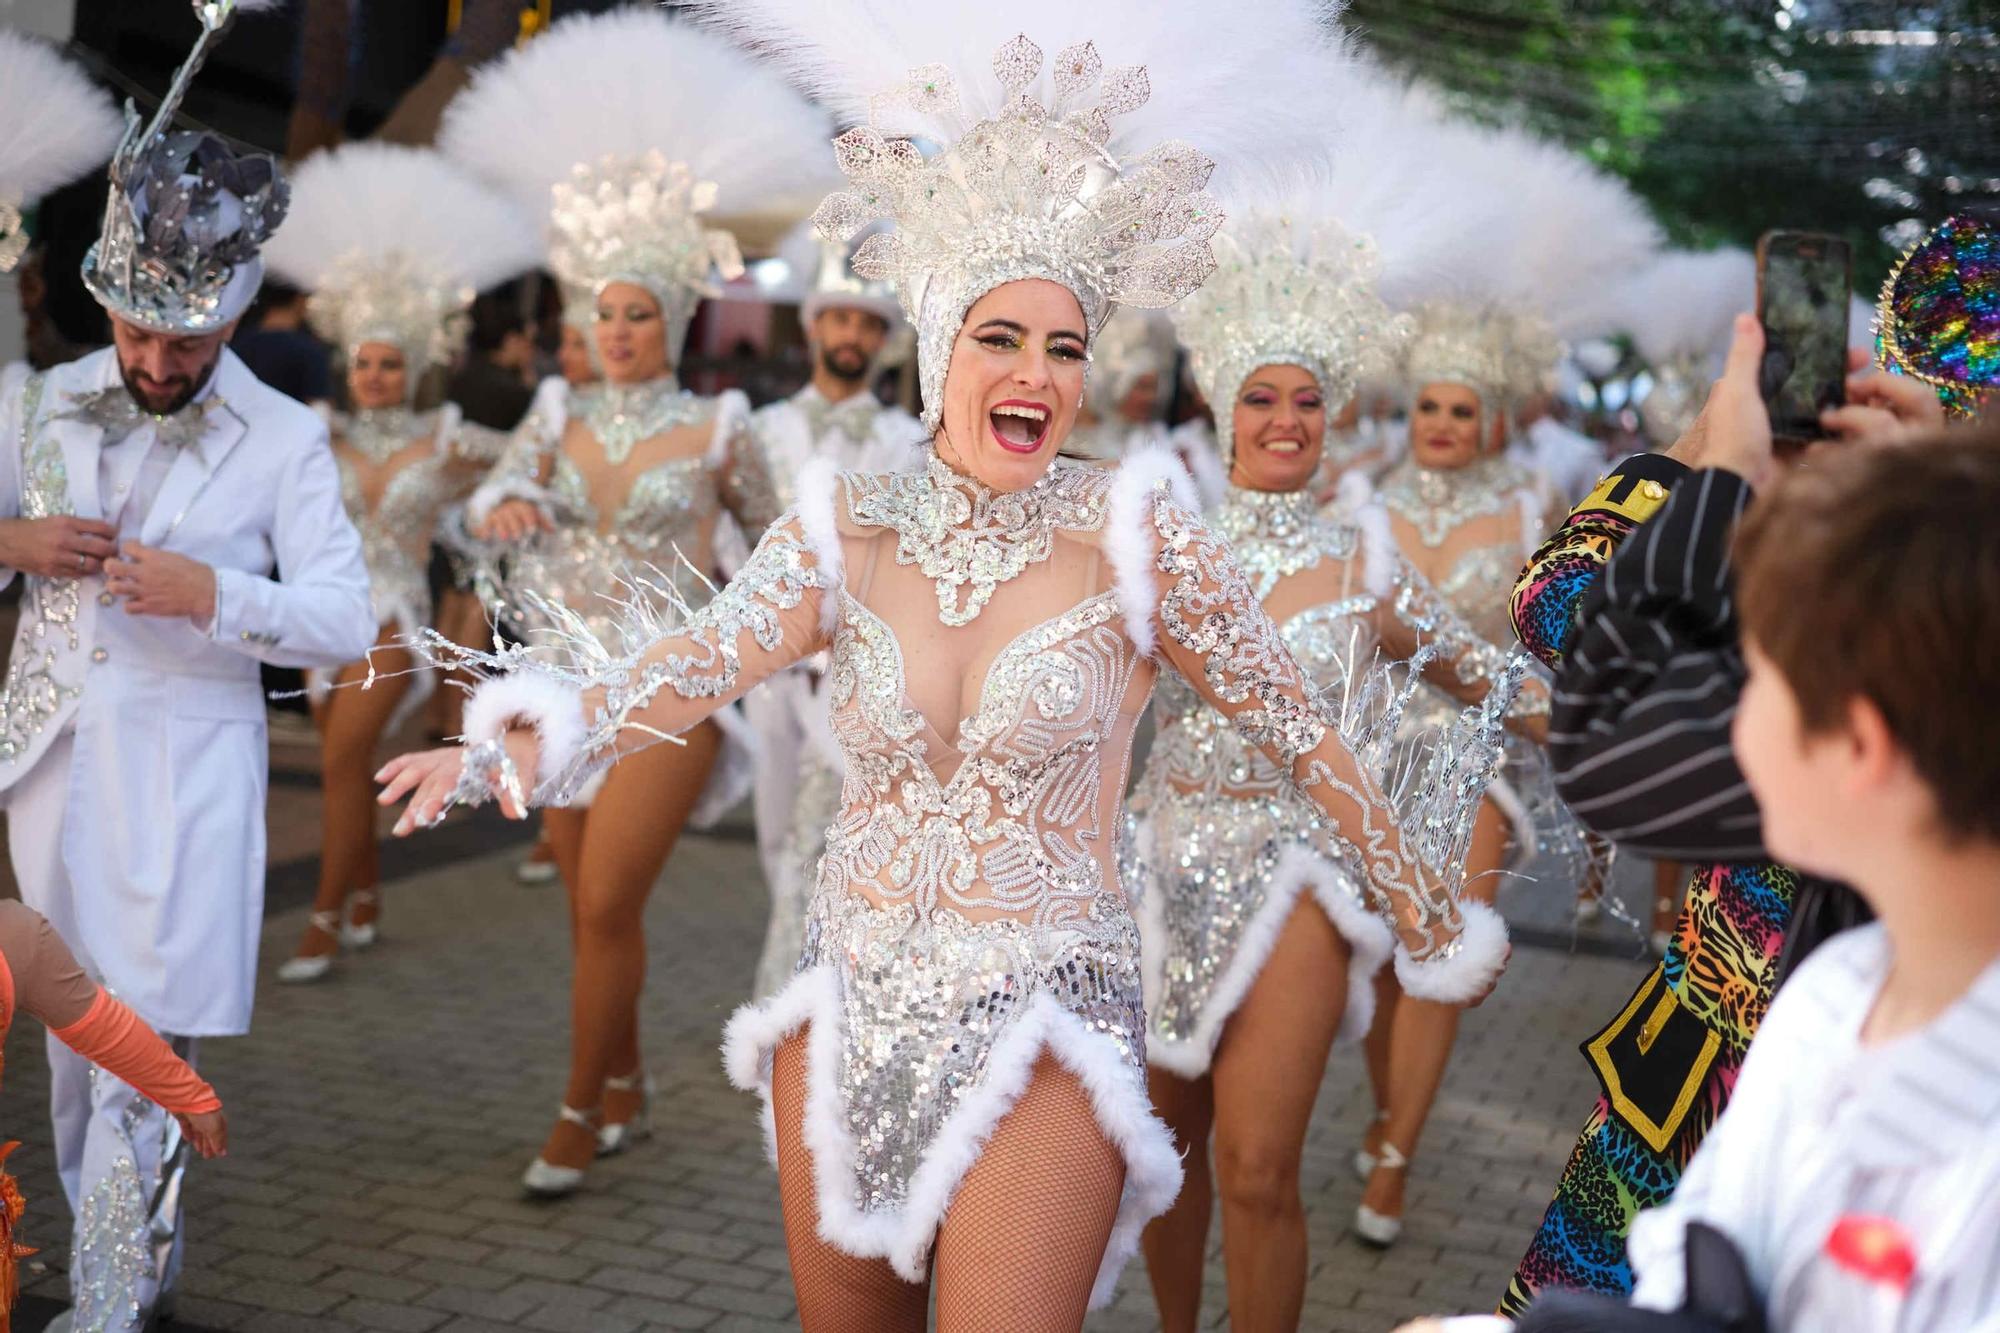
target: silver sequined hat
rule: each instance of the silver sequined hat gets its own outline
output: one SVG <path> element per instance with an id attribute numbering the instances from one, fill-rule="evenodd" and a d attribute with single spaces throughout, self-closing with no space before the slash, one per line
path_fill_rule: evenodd
<path id="1" fill-rule="evenodd" d="M 81 277 L 92 294 L 113 316 L 161 334 L 207 334 L 225 329 L 246 310 L 262 283 L 261 247 L 286 216 L 288 190 L 275 158 L 265 153 L 239 153 L 215 135 L 168 129 L 194 76 L 239 12 L 274 7 L 278 0 L 196 0 L 192 9 L 203 31 L 151 121 L 143 122 L 128 103 L 125 134 L 111 160 L 109 193 L 102 232 L 84 259 Z"/>
<path id="2" fill-rule="evenodd" d="M 308 316 L 316 332 L 350 356 L 364 342 L 380 342 L 399 348 L 419 373 L 425 366 L 448 363 L 463 342 L 466 311 L 477 292 L 535 266 L 542 252 L 535 228 L 506 195 L 480 181 L 433 150 L 380 143 L 357 143 L 311 156 L 294 171 L 292 208 L 286 227 L 267 245 L 265 257 L 273 272 L 310 293 Z"/>
<path id="3" fill-rule="evenodd" d="M 23 209 L 49 192 L 75 180 L 111 155 L 122 125 L 109 98 L 49 43 L 0 27 L 0 274 L 11 271 L 27 248 Z"/>
<path id="4" fill-rule="evenodd" d="M 1197 385 L 1214 410 L 1219 449 L 1226 460 L 1233 452 L 1231 405 L 1251 374 L 1264 365 L 1296 365 L 1310 374 L 1325 397 L 1328 440 L 1339 408 L 1353 396 L 1362 377 L 1390 366 L 1411 331 L 1410 319 L 1392 314 L 1375 290 L 1379 259 L 1372 239 L 1350 233 L 1338 221 L 1260 212 L 1231 223 L 1217 242 L 1219 268 L 1199 292 L 1174 310 L 1175 327 L 1188 350 Z"/>
<path id="5" fill-rule="evenodd" d="M 1208 188 L 1263 173 L 1274 177 L 1324 159 L 1330 128 L 1292 113 L 1309 88 L 1298 54 L 1339 46 L 1334 5 L 1318 0 L 1188 0 L 1165 18 L 1156 0 L 1014 0 L 1005 6 L 894 0 L 839 7 L 820 0 L 682 0 L 686 7 L 774 61 L 853 127 L 834 141 L 836 159 L 850 186 L 824 201 L 814 218 L 826 236 L 844 241 L 883 219 L 893 227 L 862 242 L 853 259 L 857 274 L 892 284 L 916 331 L 925 425 L 937 429 L 951 350 L 970 306 L 993 288 L 1025 278 L 1055 281 L 1076 296 L 1092 341 L 1116 307 L 1165 308 L 1197 288 L 1215 266 L 1209 243 L 1223 216 Z"/>
<path id="6" fill-rule="evenodd" d="M 715 278 L 736 278 L 744 268 L 738 241 L 770 243 L 805 216 L 833 179 L 823 152 L 832 122 L 773 72 L 760 67 L 727 42 L 650 6 L 572 17 L 481 71 L 446 111 L 438 142 L 443 151 L 548 219 L 548 263 L 568 292 L 593 300 L 612 282 L 641 286 L 659 302 L 675 363 L 700 299 L 716 293 Z"/>

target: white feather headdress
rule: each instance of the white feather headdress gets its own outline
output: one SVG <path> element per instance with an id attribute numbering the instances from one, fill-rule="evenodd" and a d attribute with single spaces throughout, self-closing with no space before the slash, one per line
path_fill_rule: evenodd
<path id="1" fill-rule="evenodd" d="M 312 293 L 307 310 L 316 331 L 349 354 L 362 342 L 384 341 L 401 349 L 418 366 L 447 363 L 460 344 L 463 314 L 477 292 L 538 264 L 542 251 L 535 228 L 511 199 L 432 150 L 373 143 L 357 143 L 312 156 L 294 170 L 288 223 L 265 247 L 265 261 L 280 277 Z"/>
<path id="2" fill-rule="evenodd" d="M 737 236 L 704 225 L 704 215 L 764 246 L 805 215 L 835 178 L 825 147 L 831 121 L 771 70 L 759 67 L 730 43 L 648 6 L 569 18 L 482 71 L 447 109 L 438 141 L 445 153 L 512 192 L 551 223 L 550 264 L 567 286 L 594 295 L 613 280 L 639 283 L 661 301 L 675 358 L 698 299 L 711 292 L 711 273 L 734 278 L 742 268 Z"/>
<path id="3" fill-rule="evenodd" d="M 46 43 L 7 29 L 0 29 L 0 273 L 11 271 L 26 248 L 22 209 L 47 193 L 74 180 L 110 157 L 123 126 L 109 97 L 91 84 L 85 74 Z"/>
<path id="4" fill-rule="evenodd" d="M 941 5 L 933 0 L 869 0 L 836 8 L 819 0 L 684 0 L 707 20 L 771 56 L 852 128 L 835 145 L 850 188 L 829 198 L 815 216 L 825 234 L 844 239 L 876 219 L 892 218 L 895 230 L 865 242 L 854 259 L 858 273 L 891 281 L 916 327 L 926 424 L 936 428 L 949 352 L 967 311 L 984 293 L 1011 280 L 1045 277 L 1076 295 L 1092 339 L 1116 306 L 1165 307 L 1197 288 L 1214 266 L 1208 242 L 1222 219 L 1207 186 L 1260 175 L 1276 178 L 1321 155 L 1331 127 L 1295 114 L 1310 85 L 1303 56 L 1340 45 L 1335 5 L 1321 0 L 1252 0 L 1169 19 L 1152 0 L 1028 0 L 1004 6 Z"/>
<path id="5" fill-rule="evenodd" d="M 1629 336 L 1648 365 L 1652 384 L 1639 409 L 1647 433 L 1657 444 L 1669 444 L 1685 432 L 1701 409 L 1717 362 L 1726 348 L 1734 315 L 1753 306 L 1755 295 L 1755 259 L 1745 250 L 1727 248 L 1706 252 L 1668 251 L 1637 271 L 1608 295 L 1608 319 Z"/>

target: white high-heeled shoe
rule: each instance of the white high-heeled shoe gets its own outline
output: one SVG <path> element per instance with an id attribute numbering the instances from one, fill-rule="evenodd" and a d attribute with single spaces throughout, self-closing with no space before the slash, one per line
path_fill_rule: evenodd
<path id="1" fill-rule="evenodd" d="M 1363 1242 L 1375 1247 L 1385 1249 L 1393 1245 L 1400 1237 L 1404 1223 L 1400 1216 L 1381 1213 L 1361 1203 L 1356 1210 L 1352 1229 Z M 1402 1170 L 1408 1166 L 1408 1158 L 1394 1145 L 1384 1141 L 1378 1153 L 1377 1169 Z"/>
<path id="2" fill-rule="evenodd" d="M 655 1086 L 651 1076 L 642 1070 L 627 1076 L 605 1078 L 604 1087 L 606 1091 L 629 1092 L 637 1091 L 641 1098 L 639 1109 L 630 1120 L 616 1123 L 606 1123 L 597 1130 L 597 1155 L 601 1157 L 614 1156 L 651 1135 L 650 1108 Z"/>
<path id="3" fill-rule="evenodd" d="M 374 907 L 380 902 L 376 893 L 373 889 L 357 889 L 350 893 L 344 909 L 338 938 L 344 947 L 360 950 L 368 948 L 378 942 L 379 933 L 375 919 L 359 926 L 353 922 L 353 910 L 358 905 Z"/>
<path id="4" fill-rule="evenodd" d="M 336 954 L 331 952 L 317 955 L 296 955 L 282 963 L 277 970 L 275 979 L 284 984 L 306 984 L 323 979 L 331 970 Z M 337 941 L 341 941 L 343 930 L 339 913 L 331 911 L 314 911 L 309 918 L 311 926 Z"/>
<path id="5" fill-rule="evenodd" d="M 546 1199 L 563 1198 L 573 1193 L 581 1186 L 586 1174 L 586 1169 L 552 1164 L 537 1155 L 525 1170 L 521 1182 L 524 1191 L 534 1197 Z M 559 1107 L 559 1118 L 585 1129 L 595 1135 L 601 1132 L 601 1109 L 579 1110 L 565 1104 Z"/>

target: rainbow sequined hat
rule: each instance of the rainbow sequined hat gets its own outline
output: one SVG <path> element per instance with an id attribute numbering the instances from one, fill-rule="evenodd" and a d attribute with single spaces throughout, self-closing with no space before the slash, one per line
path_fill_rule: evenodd
<path id="1" fill-rule="evenodd" d="M 1990 223 L 1962 215 L 1948 218 L 1903 256 L 1882 287 L 1876 311 L 1877 360 L 1886 368 L 1932 385 L 1953 415 L 1971 416 L 2000 379 L 2000 230 Z"/>

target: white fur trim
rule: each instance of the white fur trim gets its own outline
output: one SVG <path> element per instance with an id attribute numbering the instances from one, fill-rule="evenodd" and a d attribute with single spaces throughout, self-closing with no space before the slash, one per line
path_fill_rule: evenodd
<path id="1" fill-rule="evenodd" d="M 1504 968 L 1508 949 L 1508 933 L 1505 923 L 1493 908 L 1473 900 L 1460 903 L 1464 923 L 1457 952 L 1448 959 L 1418 962 L 1411 958 L 1406 947 L 1399 945 L 1395 953 L 1395 975 L 1407 995 L 1448 1004 L 1463 1004 L 1487 992 Z"/>
<path id="2" fill-rule="evenodd" d="M 1148 1063 L 1190 1080 L 1208 1074 L 1225 1025 L 1247 997 L 1274 950 L 1301 894 L 1309 894 L 1349 946 L 1348 988 L 1338 1041 L 1358 1040 L 1372 1022 L 1374 1006 L 1373 978 L 1395 946 L 1389 926 L 1341 889 L 1344 871 L 1300 846 L 1286 849 L 1271 875 L 1261 908 L 1245 927 L 1235 951 L 1215 983 L 1187 1040 L 1169 1042 L 1148 1030 Z M 1146 910 L 1138 914 L 1143 942 L 1151 964 L 1146 974 L 1163 973 L 1163 960 L 1157 958 L 1165 922 L 1157 885 L 1151 885 L 1145 895 Z"/>
<path id="3" fill-rule="evenodd" d="M 1181 1166 L 1167 1127 L 1154 1115 L 1138 1075 L 1102 1034 L 1093 1032 L 1046 994 L 1036 995 L 993 1044 L 983 1080 L 941 1127 L 910 1181 L 904 1207 L 894 1212 L 864 1212 L 853 1203 L 854 1154 L 838 1082 L 842 1040 L 838 978 L 830 964 L 797 975 L 774 998 L 739 1009 L 726 1028 L 723 1049 L 724 1067 L 733 1084 L 764 1096 L 768 1148 L 776 1144 L 770 1109 L 772 1058 L 779 1043 L 809 1023 L 804 1139 L 814 1158 L 820 1237 L 857 1257 L 884 1257 L 906 1281 L 923 1281 L 935 1236 L 955 1193 L 1000 1121 L 1025 1090 L 1037 1059 L 1044 1049 L 1075 1075 L 1091 1099 L 1100 1127 L 1126 1161 L 1126 1182 L 1106 1252 L 1089 1301 L 1094 1310 L 1106 1303 L 1146 1224 L 1169 1207 L 1181 1184 Z"/>
<path id="4" fill-rule="evenodd" d="M 729 444 L 735 432 L 739 430 L 749 435 L 751 428 L 752 409 L 748 399 L 741 390 L 727 389 L 716 395 L 711 437 L 705 453 L 705 464 L 712 469 L 719 469 L 729 462 Z"/>
<path id="5" fill-rule="evenodd" d="M 1156 487 L 1165 482 L 1173 499 L 1194 514 L 1200 511 L 1192 480 L 1178 458 L 1168 449 L 1151 448 L 1131 456 L 1115 471 L 1107 502 L 1104 547 L 1114 571 L 1117 595 L 1127 634 L 1142 656 L 1151 656 L 1157 647 L 1154 619 L 1158 601 L 1158 583 L 1154 568 L 1159 540 L 1152 521 Z"/>
<path id="6" fill-rule="evenodd" d="M 481 482 L 466 502 L 467 529 L 475 531 L 484 524 L 498 505 L 509 500 L 522 499 L 534 504 L 553 522 L 552 502 L 549 493 L 540 485 L 521 477 L 507 477 Z"/>
<path id="7" fill-rule="evenodd" d="M 464 704 L 463 727 L 465 743 L 474 744 L 499 737 L 515 723 L 524 721 L 533 726 L 540 742 L 537 763 L 539 774 L 553 774 L 566 768 L 580 753 L 586 729 L 580 688 L 526 668 L 485 680 L 471 694 Z M 537 778 L 523 773 L 524 782 L 532 789 Z"/>
<path id="8" fill-rule="evenodd" d="M 844 584 L 844 557 L 836 517 L 836 497 L 838 469 L 831 457 L 814 457 L 802 467 L 797 478 L 794 507 L 826 587 L 821 598 L 820 616 L 822 633 L 830 636 L 837 622 L 839 611 L 839 590 Z"/>

